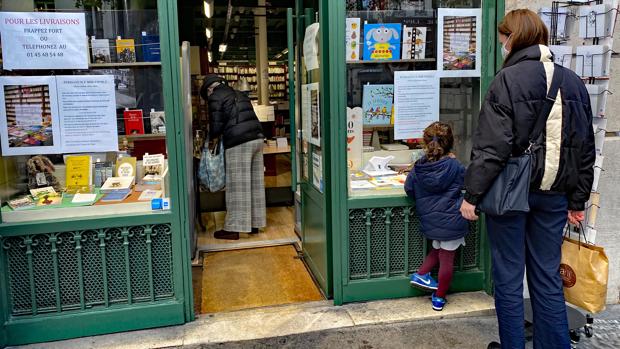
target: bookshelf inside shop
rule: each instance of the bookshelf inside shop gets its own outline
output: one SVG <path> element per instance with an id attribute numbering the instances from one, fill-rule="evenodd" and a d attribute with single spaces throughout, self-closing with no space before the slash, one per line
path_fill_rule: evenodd
<path id="1" fill-rule="evenodd" d="M 0 65 L 0 85 L 5 97 L 0 107 L 6 116 L 6 128 L 1 132 L 2 148 L 0 166 L 6 170 L 0 175 L 0 197 L 2 222 L 13 223 L 53 219 L 84 218 L 107 215 L 156 213 L 169 206 L 169 183 L 166 135 L 159 29 L 157 10 L 108 10 L 92 9 L 68 12 L 57 8 L 57 12 L 26 12 L 17 14 L 24 18 L 74 16 L 73 23 L 84 23 L 83 46 L 66 39 L 68 49 L 73 49 L 71 58 L 50 52 L 34 53 L 33 61 L 42 66 L 34 67 L 21 63 L 5 48 L 0 54 L 4 64 Z M 57 56 L 59 65 L 50 64 L 45 60 Z M 3 30 L 4 44 L 9 34 Z"/>
<path id="2" fill-rule="evenodd" d="M 480 54 L 481 2 L 470 0 L 456 1 L 427 0 L 400 2 L 375 2 L 373 6 L 357 1 L 347 1 L 345 49 L 347 80 L 347 166 L 349 170 L 349 197 L 403 196 L 406 174 L 424 153 L 422 135 L 423 129 L 434 121 L 441 121 L 449 124 L 453 130 L 455 142 L 454 153 L 461 162 L 467 163 L 479 105 L 480 87 Z M 426 86 L 423 90 L 415 86 Z"/>

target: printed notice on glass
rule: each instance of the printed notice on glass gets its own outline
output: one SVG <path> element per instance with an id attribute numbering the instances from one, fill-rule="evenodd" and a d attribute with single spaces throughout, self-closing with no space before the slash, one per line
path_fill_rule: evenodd
<path id="1" fill-rule="evenodd" d="M 62 148 L 64 152 L 93 152 L 118 151 L 118 137 L 116 115 L 116 107 L 114 75 L 77 75 L 75 76 L 57 76 L 57 91 L 61 130 Z"/>
<path id="2" fill-rule="evenodd" d="M 84 13 L 20 12 L 0 12 L 0 34 L 2 38 L 3 68 L 8 70 L 19 69 L 88 69 L 88 52 Z"/>
<path id="3" fill-rule="evenodd" d="M 395 139 L 406 139 L 421 138 L 423 134 L 423 130 L 431 123 L 439 120 L 440 83 L 438 74 L 434 71 L 396 71 L 394 81 L 394 135 Z"/>

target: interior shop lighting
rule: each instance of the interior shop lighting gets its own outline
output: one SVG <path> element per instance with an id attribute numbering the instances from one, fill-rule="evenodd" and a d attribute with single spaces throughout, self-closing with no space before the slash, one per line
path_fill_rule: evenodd
<path id="1" fill-rule="evenodd" d="M 235 15 L 233 18 L 235 22 L 239 22 L 240 21 L 240 17 L 239 15 Z"/>
<path id="2" fill-rule="evenodd" d="M 213 33 L 211 28 L 207 27 L 206 29 L 205 27 L 205 34 L 207 39 L 211 39 Z"/>
<path id="3" fill-rule="evenodd" d="M 213 15 L 213 11 L 214 7 L 213 0 L 205 0 L 204 2 L 203 0 L 204 13 L 207 18 L 211 18 Z"/>
<path id="4" fill-rule="evenodd" d="M 230 30 L 232 30 L 232 33 L 237 33 L 238 29 L 237 27 L 234 27 Z"/>
<path id="5" fill-rule="evenodd" d="M 207 52 L 208 60 L 210 62 L 212 62 L 213 59 L 212 52 L 210 51 Z"/>
<path id="6" fill-rule="evenodd" d="M 227 48 L 227 44 L 220 44 L 219 47 L 219 52 L 223 53 L 226 52 Z"/>

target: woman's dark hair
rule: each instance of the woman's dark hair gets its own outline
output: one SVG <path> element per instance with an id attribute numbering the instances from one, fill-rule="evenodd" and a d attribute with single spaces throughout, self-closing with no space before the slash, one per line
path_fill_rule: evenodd
<path id="1" fill-rule="evenodd" d="M 506 58 L 506 62 L 513 53 L 525 48 L 535 45 L 548 45 L 549 35 L 548 29 L 544 23 L 536 13 L 527 9 L 518 9 L 509 12 L 500 23 L 498 27 L 498 32 L 507 36 L 511 36 L 510 41 L 511 45 L 510 54 Z"/>
<path id="2" fill-rule="evenodd" d="M 434 122 L 425 129 L 423 134 L 424 148 L 428 161 L 432 162 L 440 160 L 443 157 L 449 154 L 452 149 L 454 142 L 453 133 L 451 128 L 448 124 L 441 122 Z"/>

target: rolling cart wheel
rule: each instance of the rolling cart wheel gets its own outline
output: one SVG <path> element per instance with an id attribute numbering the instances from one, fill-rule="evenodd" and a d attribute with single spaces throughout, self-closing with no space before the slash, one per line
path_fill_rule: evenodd
<path id="1" fill-rule="evenodd" d="M 584 331 L 587 338 L 591 338 L 593 335 L 593 328 L 592 326 L 594 321 L 593 317 L 589 314 L 587 314 L 586 317 L 586 324 L 584 327 Z"/>
<path id="2" fill-rule="evenodd" d="M 571 341 L 572 344 L 576 344 L 579 343 L 580 339 L 580 335 L 578 334 L 576 330 L 570 330 L 569 333 Z"/>
<path id="3" fill-rule="evenodd" d="M 587 338 L 591 338 L 593 335 L 593 330 L 592 326 L 588 324 L 584 326 L 584 331 Z"/>

